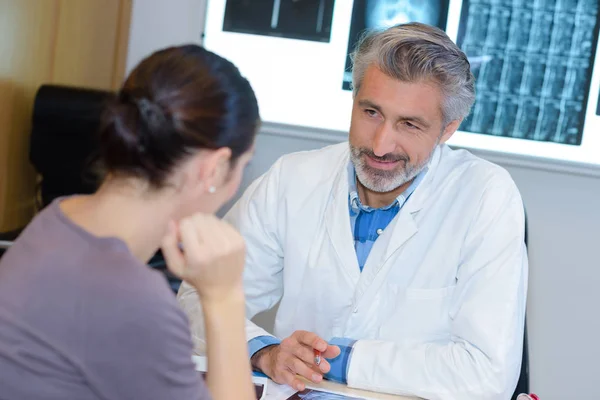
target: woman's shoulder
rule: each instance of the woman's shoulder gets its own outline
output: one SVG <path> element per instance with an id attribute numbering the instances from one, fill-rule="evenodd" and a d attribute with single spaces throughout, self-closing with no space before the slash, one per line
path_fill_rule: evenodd
<path id="1" fill-rule="evenodd" d="M 3 278 L 0 283 L 0 289 L 4 288 L 0 297 L 40 299 L 39 308 L 48 313 L 71 310 L 75 313 L 75 307 L 88 316 L 87 320 L 109 325 L 115 321 L 137 316 L 140 320 L 150 313 L 154 318 L 175 319 L 179 326 L 187 323 L 175 300 L 175 296 L 163 275 L 141 262 L 130 253 L 125 243 L 115 238 L 100 238 L 96 241 L 65 223 L 52 204 L 36 216 L 9 250 L 5 253 L 0 261 L 0 274 Z M 62 318 L 69 318 L 67 313 Z"/>

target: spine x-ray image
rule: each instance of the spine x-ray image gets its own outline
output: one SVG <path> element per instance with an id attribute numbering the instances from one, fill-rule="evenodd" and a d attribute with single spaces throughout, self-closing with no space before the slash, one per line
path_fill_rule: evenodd
<path id="1" fill-rule="evenodd" d="M 361 34 L 366 30 L 384 28 L 402 23 L 413 22 L 420 22 L 439 27 L 445 29 L 448 10 L 448 0 L 354 0 L 348 47 L 348 55 L 352 52 Z M 351 61 L 349 55 L 346 60 L 345 71 L 343 81 L 343 90 L 350 90 L 351 86 Z"/>
<path id="2" fill-rule="evenodd" d="M 580 145 L 584 121 L 595 50 L 598 38 L 598 0 L 466 0 L 463 5 L 458 42 L 471 61 L 473 73 L 476 77 L 476 101 L 471 115 L 462 123 L 460 130 L 471 132 L 573 145 Z"/>
<path id="3" fill-rule="evenodd" d="M 224 31 L 307 40 L 325 42 L 330 42 L 332 20 L 333 16 L 334 0 L 227 0 L 223 27 Z"/>

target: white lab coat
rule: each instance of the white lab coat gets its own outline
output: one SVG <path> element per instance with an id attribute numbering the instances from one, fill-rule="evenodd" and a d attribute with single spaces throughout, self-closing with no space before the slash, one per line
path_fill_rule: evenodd
<path id="1" fill-rule="evenodd" d="M 297 330 L 312 331 L 324 338 L 343 337 L 357 339 L 348 371 L 348 383 L 351 387 L 391 393 L 414 395 L 429 399 L 509 399 L 516 384 L 520 370 L 527 281 L 527 259 L 524 241 L 524 214 L 522 201 L 516 186 L 506 171 L 463 150 L 455 151 L 442 144 L 435 152 L 424 179 L 382 235 L 390 237 L 375 242 L 362 274 L 359 269 L 352 238 L 348 205 L 348 144 L 344 143 L 313 151 L 290 154 L 278 160 L 268 172 L 253 183 L 226 218 L 239 228 L 247 241 L 247 263 L 244 277 L 248 319 L 280 302 L 273 334 L 283 339 Z M 201 319 L 196 294 L 185 284 L 180 291 L 180 301 L 190 318 L 196 335 L 201 335 Z M 247 339 L 270 334 L 248 320 Z"/>

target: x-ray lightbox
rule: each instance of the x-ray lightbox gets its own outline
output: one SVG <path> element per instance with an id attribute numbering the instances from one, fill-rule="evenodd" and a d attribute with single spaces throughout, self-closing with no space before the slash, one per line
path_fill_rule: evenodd
<path id="1" fill-rule="evenodd" d="M 459 146 L 600 165 L 600 74 L 598 50 L 599 8 L 596 0 L 209 0 L 203 45 L 233 61 L 250 81 L 256 91 L 263 121 L 347 132 L 352 104 L 350 61 L 349 55 L 360 35 L 367 29 L 385 27 L 404 22 L 419 21 L 442 28 L 467 53 L 477 80 L 477 98 L 472 112 L 449 143 Z"/>

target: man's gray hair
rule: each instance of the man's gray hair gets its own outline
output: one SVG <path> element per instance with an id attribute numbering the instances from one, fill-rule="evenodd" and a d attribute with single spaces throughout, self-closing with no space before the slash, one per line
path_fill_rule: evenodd
<path id="1" fill-rule="evenodd" d="M 367 68 L 374 64 L 384 73 L 392 78 L 406 82 L 432 81 L 438 83 L 444 97 L 442 111 L 445 125 L 451 121 L 465 118 L 469 113 L 475 99 L 475 91 L 474 78 L 470 69 L 470 64 L 464 52 L 440 29 L 420 23 L 408 23 L 399 25 L 383 30 L 369 31 L 361 37 L 355 51 L 351 55 L 353 63 L 353 91 L 355 96 L 359 90 Z"/>

